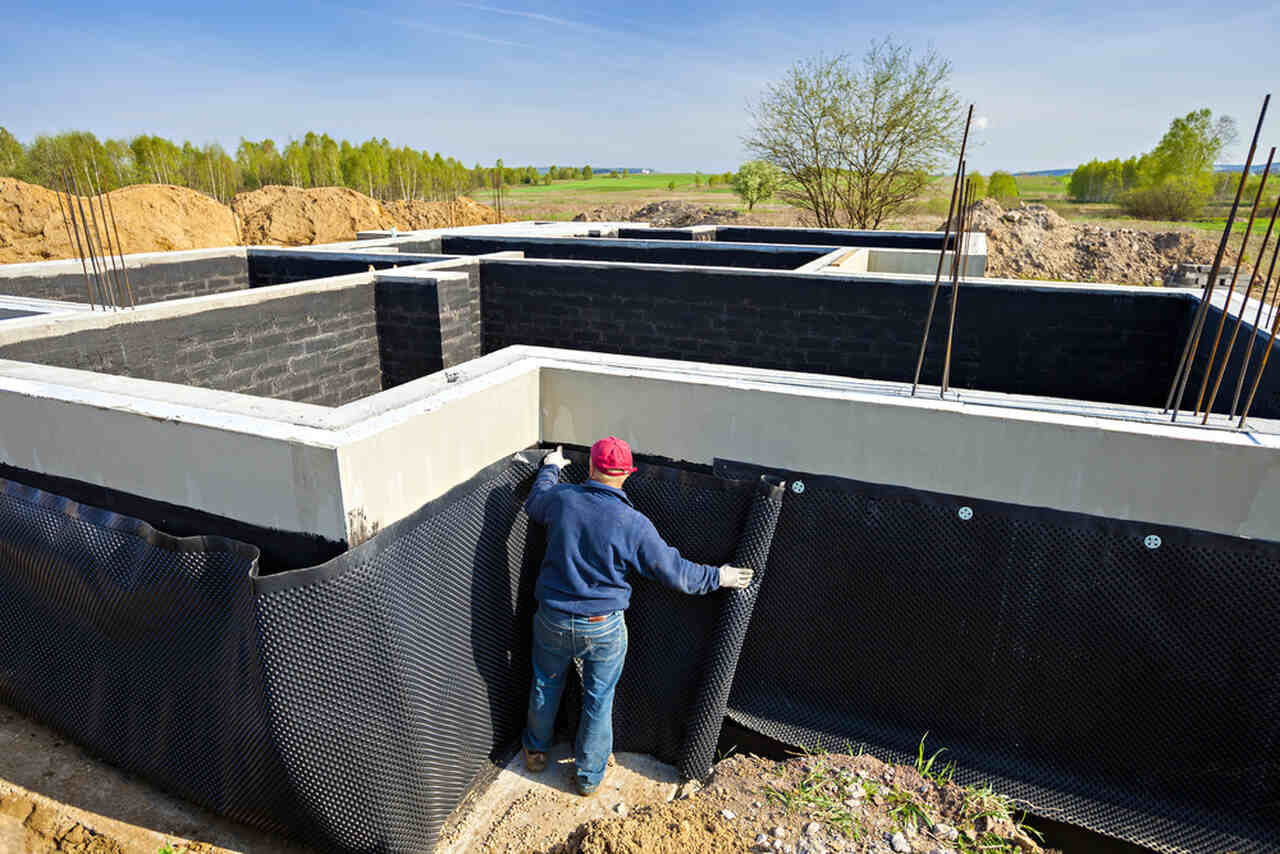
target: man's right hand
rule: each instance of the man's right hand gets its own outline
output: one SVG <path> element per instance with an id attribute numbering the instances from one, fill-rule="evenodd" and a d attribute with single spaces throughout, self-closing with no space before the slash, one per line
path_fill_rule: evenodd
<path id="1" fill-rule="evenodd" d="M 754 569 L 733 566 L 725 564 L 720 569 L 720 579 L 719 586 L 722 588 L 743 589 L 749 586 L 754 576 Z"/>
<path id="2" fill-rule="evenodd" d="M 563 453 L 562 446 L 558 446 L 555 450 L 549 453 L 543 458 L 542 465 L 552 465 L 562 469 L 569 464 L 569 460 Z"/>

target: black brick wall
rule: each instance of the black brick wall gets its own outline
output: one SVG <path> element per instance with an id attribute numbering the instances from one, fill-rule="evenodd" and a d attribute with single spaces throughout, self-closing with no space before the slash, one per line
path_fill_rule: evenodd
<path id="1" fill-rule="evenodd" d="M 831 229 L 817 229 L 719 225 L 716 231 L 716 240 L 748 243 L 801 244 L 902 249 L 926 249 L 936 251 L 941 247 L 943 237 L 942 233 L 919 235 L 892 234 L 883 232 Z"/>
<path id="2" fill-rule="evenodd" d="M 313 292 L 251 304 L 144 322 L 123 323 L 111 327 L 25 341 L 0 348 L 0 357 L 308 403 L 336 406 L 380 391 L 381 385 L 373 287 L 368 285 L 333 291 Z"/>
<path id="3" fill-rule="evenodd" d="M 1229 413 L 1247 346 L 1253 348 L 1237 411 L 1243 410 L 1270 336 L 1252 332 L 1250 324 L 1255 315 L 1249 312 L 1235 342 L 1214 403 L 1214 413 Z M 1195 409 L 1222 313 L 1219 309 L 1211 307 L 1182 400 L 1183 409 Z M 1277 372 L 1280 354 L 1273 351 L 1250 413 L 1250 417 L 1280 418 L 1280 376 Z M 1233 314 L 1226 321 L 1212 372 L 1205 387 L 1205 400 L 1209 398 L 1233 332 L 1237 316 Z M 1177 362 L 1170 366 L 1161 395 L 1167 396 Z M 1174 358 L 1180 358 L 1182 344 L 1192 323 L 1189 317 L 1179 340 L 1179 348 Z M 1224 423 L 1221 418 L 1214 423 Z"/>
<path id="4" fill-rule="evenodd" d="M 462 236 L 446 236 L 443 242 L 446 253 L 472 255 L 513 250 L 525 252 L 526 258 L 739 267 L 757 269 L 792 270 L 826 254 L 835 246 L 732 246 L 714 242 L 665 240 L 625 240 L 610 238 L 517 238 Z"/>
<path id="5" fill-rule="evenodd" d="M 932 284 L 881 282 L 855 283 L 815 276 L 698 270 L 655 270 L 616 265 L 571 268 L 530 261 L 481 261 L 485 353 L 516 343 L 910 382 Z M 952 365 L 952 386 L 1090 400 L 1162 405 L 1194 301 L 1165 294 L 1141 295 L 972 285 L 961 288 Z M 936 385 L 940 378 L 949 302 L 946 290 L 940 295 L 922 380 Z"/>
<path id="6" fill-rule="evenodd" d="M 245 289 L 249 287 L 249 266 L 245 257 L 235 254 L 227 256 L 175 262 L 152 262 L 128 268 L 128 277 L 135 304 L 140 305 L 162 301 Z M 78 270 L 74 273 L 51 276 L 0 276 L 0 293 L 21 296 L 86 303 L 88 298 L 83 274 Z M 96 281 L 94 285 L 94 301 L 101 299 Z"/>
<path id="7" fill-rule="evenodd" d="M 468 273 L 466 280 L 440 282 L 399 280 L 379 281 L 376 286 L 376 314 L 383 387 L 389 388 L 481 356 L 481 313 L 479 286 L 479 263 L 472 261 L 450 271 Z"/>

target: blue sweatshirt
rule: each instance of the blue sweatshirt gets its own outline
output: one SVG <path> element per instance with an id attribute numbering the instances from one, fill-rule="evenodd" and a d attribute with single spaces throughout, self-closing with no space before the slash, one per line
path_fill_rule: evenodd
<path id="1" fill-rule="evenodd" d="M 524 507 L 529 517 L 547 527 L 547 548 L 535 589 L 537 601 L 554 609 L 583 616 L 598 616 L 627 608 L 632 588 L 624 576 L 631 571 L 688 594 L 707 594 L 719 588 L 719 568 L 689 561 L 661 538 L 651 521 L 636 509 L 624 491 L 592 480 L 580 485 L 558 484 L 559 468 L 547 464 L 540 469 Z"/>

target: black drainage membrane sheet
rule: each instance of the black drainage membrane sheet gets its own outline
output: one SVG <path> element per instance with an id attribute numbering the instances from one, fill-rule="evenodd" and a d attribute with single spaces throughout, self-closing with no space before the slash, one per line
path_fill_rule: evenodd
<path id="1" fill-rule="evenodd" d="M 489 761 L 505 755 L 518 739 L 527 703 L 532 594 L 545 538 L 521 510 L 543 452 L 535 450 L 500 461 L 355 549 L 317 567 L 260 575 L 256 547 L 218 537 L 171 538 L 143 522 L 0 479 L 0 700 L 64 732 L 107 760 L 216 811 L 306 840 L 321 849 L 348 852 L 424 852 L 434 846 L 442 823 Z M 759 587 L 692 598 L 640 581 L 627 616 L 634 640 L 616 700 L 617 747 L 658 755 L 696 776 L 711 764 L 752 602 Z M 626 488 L 666 538 L 691 558 L 716 564 L 734 560 L 763 570 L 783 491 L 758 475 L 741 482 L 662 465 L 643 465 Z M 566 479 L 585 478 L 584 459 L 574 453 Z"/>
<path id="2" fill-rule="evenodd" d="M 960 784 L 990 783 L 1037 813 L 1166 852 L 1277 852 L 1280 843 L 1280 545 L 1267 542 L 979 500 L 719 461 L 715 471 L 733 478 L 768 472 L 791 483 L 769 554 L 767 574 L 738 665 L 729 707 L 732 720 L 787 744 L 842 751 L 861 748 L 891 761 L 914 762 L 924 733 L 926 755 L 945 747 L 937 763 L 955 761 Z"/>
<path id="3" fill-rule="evenodd" d="M 709 770 L 724 716 L 792 746 L 867 750 L 893 760 L 913 759 L 921 735 L 957 764 L 960 783 L 990 782 L 1046 815 L 1166 851 L 1280 851 L 1280 545 L 720 462 L 714 472 L 659 462 L 643 464 L 626 489 L 666 539 L 695 561 L 748 564 L 759 571 L 752 588 L 690 598 L 638 578 L 627 618 L 632 643 L 614 706 L 616 747 L 654 754 L 694 777 Z M 543 452 L 532 450 L 496 463 L 357 548 L 317 567 L 260 574 L 256 547 L 218 537 L 173 538 L 139 521 L 0 479 L 0 700 L 53 726 L 110 761 L 217 811 L 341 852 L 426 852 L 478 773 L 516 744 L 527 700 L 532 591 L 545 537 L 520 509 Z M 566 480 L 585 478 L 584 458 L 572 452 Z"/>

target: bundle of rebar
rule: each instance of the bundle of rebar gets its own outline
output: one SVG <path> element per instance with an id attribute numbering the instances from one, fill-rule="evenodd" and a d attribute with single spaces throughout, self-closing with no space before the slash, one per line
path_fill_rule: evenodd
<path id="1" fill-rule="evenodd" d="M 1261 280 L 1262 287 L 1250 332 L 1246 333 L 1246 341 L 1227 419 L 1234 420 L 1246 382 L 1257 334 L 1270 326 L 1271 332 L 1236 427 L 1243 429 L 1261 381 L 1276 335 L 1275 298 L 1270 288 L 1280 242 L 1278 238 L 1265 277 L 1261 273 L 1280 209 L 1280 198 L 1273 208 L 1256 260 L 1243 288 L 1233 329 L 1224 349 L 1219 352 L 1227 322 L 1231 319 L 1233 299 L 1264 192 L 1275 163 L 1276 148 L 1272 147 L 1255 193 L 1217 328 L 1210 346 L 1193 413 L 1201 418 L 1200 425 L 1208 425 L 1245 319 L 1250 291 Z M 1192 370 L 1199 356 L 1202 337 L 1212 305 L 1214 293 L 1248 178 L 1251 174 L 1271 95 L 1264 98 L 1233 202 L 1193 320 L 1166 400 L 1165 409 L 1173 422 L 1177 420 Z M 1274 301 L 1266 324 L 1260 321 L 1268 296 Z"/>
<path id="2" fill-rule="evenodd" d="M 963 223 L 964 203 L 957 211 L 957 199 L 968 189 L 963 184 L 963 174 L 965 170 L 965 153 L 974 107 L 971 103 L 968 109 L 958 159 L 949 208 L 943 231 L 943 238 L 928 310 L 925 321 L 911 392 L 914 397 L 918 387 L 929 335 L 935 311 L 945 258 L 950 244 L 953 251 L 953 283 L 950 328 L 954 331 L 955 306 L 958 284 L 955 279 L 957 261 L 962 252 L 961 242 L 964 232 Z M 944 395 L 949 374 L 951 341 L 948 336 L 942 393 Z M 957 228 L 953 238 L 951 228 L 954 217 L 957 222 Z"/>
<path id="3" fill-rule="evenodd" d="M 76 164 L 63 165 L 59 173 L 62 186 L 62 195 L 55 190 L 69 243 L 76 249 L 80 260 L 90 307 L 116 310 L 135 307 L 132 291 L 111 197 L 103 189 L 96 166 L 90 171 L 88 164 L 80 164 L 90 196 L 86 197 L 81 194 Z"/>

